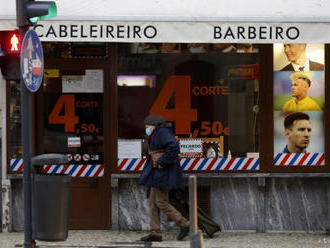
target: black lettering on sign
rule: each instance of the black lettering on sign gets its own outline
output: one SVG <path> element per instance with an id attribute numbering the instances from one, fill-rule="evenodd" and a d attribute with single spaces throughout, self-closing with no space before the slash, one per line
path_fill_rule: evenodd
<path id="1" fill-rule="evenodd" d="M 93 38 L 97 38 L 97 37 L 96 33 L 95 35 L 93 34 L 97 32 L 97 31 L 96 27 L 97 29 L 97 25 L 91 25 L 90 28 L 90 37 Z"/>
<path id="2" fill-rule="evenodd" d="M 67 37 L 68 35 L 67 30 L 67 26 L 65 25 L 59 25 L 59 33 L 60 33 L 59 37 Z"/>
<path id="3" fill-rule="evenodd" d="M 57 37 L 56 33 L 52 25 L 51 24 L 50 28 L 49 28 L 47 33 L 46 36 L 47 37 L 50 35 L 54 35 L 52 36 Z"/>
<path id="4" fill-rule="evenodd" d="M 229 26 L 224 36 L 224 40 L 225 38 L 226 40 L 227 36 L 231 36 L 233 40 L 234 39 L 235 39 L 234 35 L 231 28 Z"/>
<path id="5" fill-rule="evenodd" d="M 283 31 L 283 28 L 281 27 L 276 27 L 276 39 L 280 39 L 277 37 L 281 37 L 281 39 L 284 39 L 282 35 Z"/>
<path id="6" fill-rule="evenodd" d="M 248 29 L 248 39 L 255 39 L 256 37 L 256 28 L 253 26 L 249 26 Z"/>
<path id="7" fill-rule="evenodd" d="M 223 41 L 228 40 L 237 40 L 235 39 L 244 40 L 273 40 L 271 39 L 280 40 L 285 40 L 289 39 L 292 40 L 296 40 L 300 35 L 300 31 L 297 27 L 293 26 L 287 28 L 280 26 L 264 26 L 266 25 L 258 26 L 239 26 L 229 26 L 224 28 L 220 26 L 213 26 L 213 39 L 222 39 Z"/>
<path id="8" fill-rule="evenodd" d="M 267 39 L 267 27 L 265 26 L 260 26 L 259 29 L 259 39 Z"/>
<path id="9" fill-rule="evenodd" d="M 139 38 L 141 38 L 140 33 L 141 29 L 140 26 L 134 26 L 134 31 L 133 38 L 136 38 L 136 34 Z"/>
<path id="10" fill-rule="evenodd" d="M 298 28 L 293 26 L 294 27 L 289 27 L 286 32 L 286 35 L 289 39 L 294 40 L 298 38 L 300 34 L 300 32 Z"/>
<path id="11" fill-rule="evenodd" d="M 40 24 L 38 24 L 34 26 L 33 29 L 35 31 L 38 33 L 38 31 L 36 29 L 40 27 L 40 28 L 44 28 L 44 26 Z M 39 34 L 41 35 L 38 35 L 38 37 L 43 37 L 43 34 Z"/>
<path id="12" fill-rule="evenodd" d="M 125 25 L 118 25 L 117 28 L 117 38 L 125 38 L 124 33 L 125 33 L 124 26 Z"/>
<path id="13" fill-rule="evenodd" d="M 89 36 L 85 35 L 84 34 L 84 26 L 82 25 L 80 26 L 81 30 L 81 38 L 86 38 Z"/>
<path id="14" fill-rule="evenodd" d="M 109 38 L 109 33 L 111 37 L 114 38 L 112 31 L 113 33 L 113 26 L 111 25 L 107 25 L 107 31 L 106 38 Z"/>
<path id="15" fill-rule="evenodd" d="M 70 32 L 71 39 L 72 38 L 77 38 L 78 37 L 76 33 L 78 32 L 78 26 L 76 25 L 71 25 Z"/>
<path id="16" fill-rule="evenodd" d="M 144 33 L 145 37 L 149 38 L 150 39 L 154 38 L 157 34 L 157 30 L 154 26 L 150 25 L 148 26 L 144 29 Z"/>
<path id="17" fill-rule="evenodd" d="M 221 27 L 219 26 L 214 26 L 214 39 L 220 39 L 222 37 L 221 32 Z"/>
<path id="18" fill-rule="evenodd" d="M 244 38 L 245 40 L 244 31 L 245 33 L 245 28 L 242 26 L 238 26 L 237 29 L 237 38 L 240 39 L 241 39 L 241 35 L 243 40 Z"/>

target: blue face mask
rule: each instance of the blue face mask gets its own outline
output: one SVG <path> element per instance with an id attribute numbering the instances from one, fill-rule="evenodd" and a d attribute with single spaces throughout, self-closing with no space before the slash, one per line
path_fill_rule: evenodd
<path id="1" fill-rule="evenodd" d="M 153 130 L 152 129 L 151 127 L 147 127 L 145 130 L 146 135 L 150 136 L 151 135 Z"/>

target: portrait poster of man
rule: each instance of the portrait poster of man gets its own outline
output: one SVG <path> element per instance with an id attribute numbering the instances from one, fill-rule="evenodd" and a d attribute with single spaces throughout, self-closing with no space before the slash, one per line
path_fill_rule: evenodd
<path id="1" fill-rule="evenodd" d="M 324 153 L 324 135 L 323 116 L 323 112 L 319 111 L 291 112 L 274 111 L 274 157 L 279 153 Z"/>
<path id="2" fill-rule="evenodd" d="M 300 71 L 297 72 L 293 71 L 278 71 L 274 73 L 274 111 L 322 111 L 324 108 L 324 71 L 308 71 L 310 72 Z"/>
<path id="3" fill-rule="evenodd" d="M 298 43 L 300 44 L 292 43 L 279 43 L 274 45 L 274 71 L 324 71 L 324 44 L 314 44 Z"/>

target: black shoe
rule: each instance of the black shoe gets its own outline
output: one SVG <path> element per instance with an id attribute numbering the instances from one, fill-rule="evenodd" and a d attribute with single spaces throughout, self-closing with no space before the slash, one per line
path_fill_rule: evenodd
<path id="1" fill-rule="evenodd" d="M 177 237 L 177 240 L 181 241 L 182 240 L 189 234 L 189 226 L 187 227 L 182 227 L 180 228 L 180 232 Z"/>
<path id="2" fill-rule="evenodd" d="M 148 235 L 143 237 L 139 240 L 146 242 L 159 241 L 159 242 L 162 241 L 162 236 L 158 235 L 150 234 Z"/>

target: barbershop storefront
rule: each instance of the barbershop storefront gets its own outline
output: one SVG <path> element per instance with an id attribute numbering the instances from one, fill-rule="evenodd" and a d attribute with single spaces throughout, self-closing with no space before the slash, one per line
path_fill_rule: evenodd
<path id="1" fill-rule="evenodd" d="M 329 73 L 328 72 L 330 35 L 327 31 L 330 24 L 326 22 L 264 22 L 256 19 L 248 22 L 236 21 L 167 20 L 159 21 L 155 20 L 141 21 L 64 21 L 41 22 L 35 28 L 43 43 L 45 62 L 44 79 L 41 89 L 33 95 L 34 147 L 35 154 L 56 152 L 66 154 L 71 161 L 67 166 L 45 165 L 44 172 L 73 175 L 73 185 L 70 223 L 71 229 L 103 229 L 148 230 L 148 205 L 145 188 L 137 186 L 137 180 L 146 160 L 147 145 L 143 122 L 144 117 L 150 113 L 162 114 L 172 124 L 175 135 L 180 144 L 181 167 L 185 175 L 196 174 L 198 178 L 199 205 L 226 230 L 295 230 L 326 231 L 328 227 L 328 199 L 330 166 L 327 159 L 330 153 L 329 140 L 329 110 L 327 106 Z M 19 212 L 22 207 L 22 160 L 19 80 L 3 72 L 6 94 L 6 125 L 3 143 L 6 148 L 5 179 L 10 181 L 12 230 L 22 230 L 23 220 Z M 164 228 L 172 228 L 172 222 L 163 219 Z"/>

